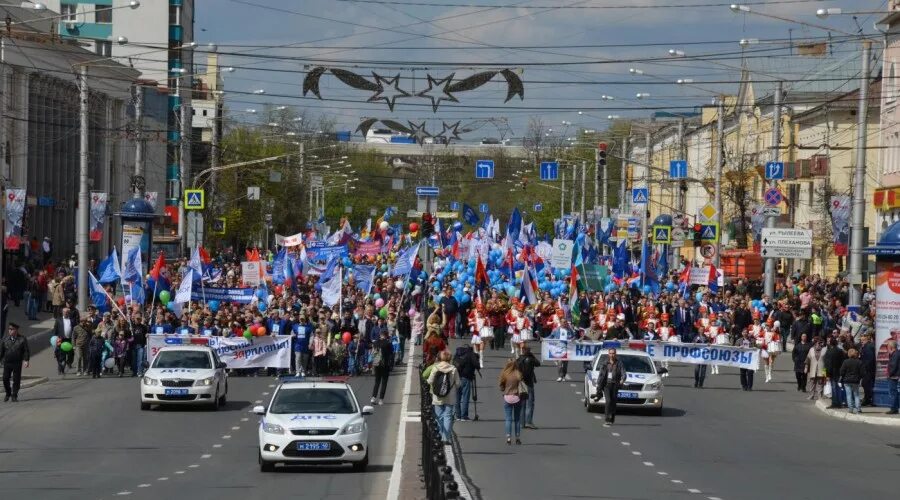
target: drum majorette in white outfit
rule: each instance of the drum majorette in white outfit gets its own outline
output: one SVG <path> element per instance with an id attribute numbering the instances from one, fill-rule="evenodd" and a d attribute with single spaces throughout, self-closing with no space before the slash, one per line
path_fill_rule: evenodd
<path id="1" fill-rule="evenodd" d="M 508 331 L 511 335 L 511 354 L 515 356 L 519 355 L 526 341 L 530 339 L 532 335 L 531 331 L 531 322 L 524 312 L 524 304 L 519 304 L 518 308 L 514 308 L 510 310 L 507 317 L 507 321 L 509 325 Z"/>
<path id="2" fill-rule="evenodd" d="M 777 323 L 770 318 L 767 322 L 763 332 L 763 343 L 761 355 L 764 359 L 766 379 L 766 383 L 770 382 L 773 377 L 773 369 L 777 356 L 782 352 L 781 339 Z"/>
<path id="3" fill-rule="evenodd" d="M 472 337 L 470 342 L 474 351 L 478 354 L 481 366 L 483 369 L 483 342 L 484 334 L 488 333 L 493 337 L 493 329 L 489 326 L 487 317 L 484 314 L 482 310 L 476 309 L 474 313 L 470 317 L 469 324 Z"/>
<path id="4" fill-rule="evenodd" d="M 710 326 L 709 336 L 711 337 L 711 342 L 716 345 L 728 345 L 728 336 L 723 326 L 718 321 Z M 711 374 L 719 374 L 719 366 L 714 363 L 711 367 Z"/>

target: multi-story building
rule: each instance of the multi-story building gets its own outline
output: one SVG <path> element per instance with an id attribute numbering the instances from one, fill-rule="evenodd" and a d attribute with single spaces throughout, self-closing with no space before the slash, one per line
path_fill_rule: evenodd
<path id="1" fill-rule="evenodd" d="M 878 221 L 876 228 L 879 232 L 900 219 L 900 108 L 898 100 L 900 96 L 900 0 L 891 0 L 891 13 L 880 20 L 876 26 L 884 33 L 884 39 L 882 63 L 882 82 L 880 105 L 880 142 L 883 147 L 880 153 L 882 161 L 881 186 L 874 194 L 874 204 Z"/>

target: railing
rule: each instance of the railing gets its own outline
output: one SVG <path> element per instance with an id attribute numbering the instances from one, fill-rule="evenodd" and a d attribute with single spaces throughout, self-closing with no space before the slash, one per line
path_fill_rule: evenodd
<path id="1" fill-rule="evenodd" d="M 436 418 L 433 409 L 431 392 L 428 384 L 420 375 L 421 387 L 422 456 L 422 465 L 427 500 L 462 499 L 459 493 L 459 487 L 453 478 L 452 469 L 448 464 Z"/>

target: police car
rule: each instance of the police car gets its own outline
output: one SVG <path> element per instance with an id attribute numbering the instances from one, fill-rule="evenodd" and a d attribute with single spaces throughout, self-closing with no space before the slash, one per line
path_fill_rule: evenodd
<path id="1" fill-rule="evenodd" d="M 663 382 L 662 375 L 668 371 L 664 368 L 658 368 L 649 355 L 643 351 L 628 349 L 617 349 L 617 358 L 622 362 L 626 372 L 626 381 L 618 391 L 617 407 L 642 408 L 651 410 L 655 415 L 661 415 L 663 406 Z M 606 350 L 599 350 L 591 362 L 590 370 L 586 372 L 584 382 L 583 403 L 588 412 L 594 411 L 600 407 L 604 406 L 603 394 L 597 402 L 591 399 L 596 392 L 597 382 L 602 366 L 608 361 L 608 355 Z"/>
<path id="2" fill-rule="evenodd" d="M 361 407 L 350 385 L 341 377 L 318 379 L 298 377 L 284 378 L 274 393 L 268 407 L 255 406 L 253 412 L 262 416 L 259 427 L 259 463 L 261 472 L 272 472 L 276 464 L 352 464 L 354 470 L 361 471 L 368 466 L 368 429 L 365 417 L 374 413 L 373 406 Z"/>
<path id="3" fill-rule="evenodd" d="M 217 410 L 226 403 L 228 384 L 226 372 L 226 364 L 220 360 L 213 349 L 204 345 L 174 345 L 162 347 L 151 362 L 144 361 L 145 373 L 140 382 L 141 410 L 149 410 L 153 404 L 162 405 L 189 404 L 205 404 Z"/>

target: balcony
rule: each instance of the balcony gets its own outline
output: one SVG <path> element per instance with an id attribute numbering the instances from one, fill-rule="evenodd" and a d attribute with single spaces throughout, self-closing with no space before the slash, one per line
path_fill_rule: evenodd
<path id="1" fill-rule="evenodd" d="M 66 37 L 87 39 L 100 40 L 112 40 L 112 24 L 108 23 L 86 23 L 74 21 L 67 22 L 61 20 L 58 26 L 58 32 L 61 37 Z"/>

